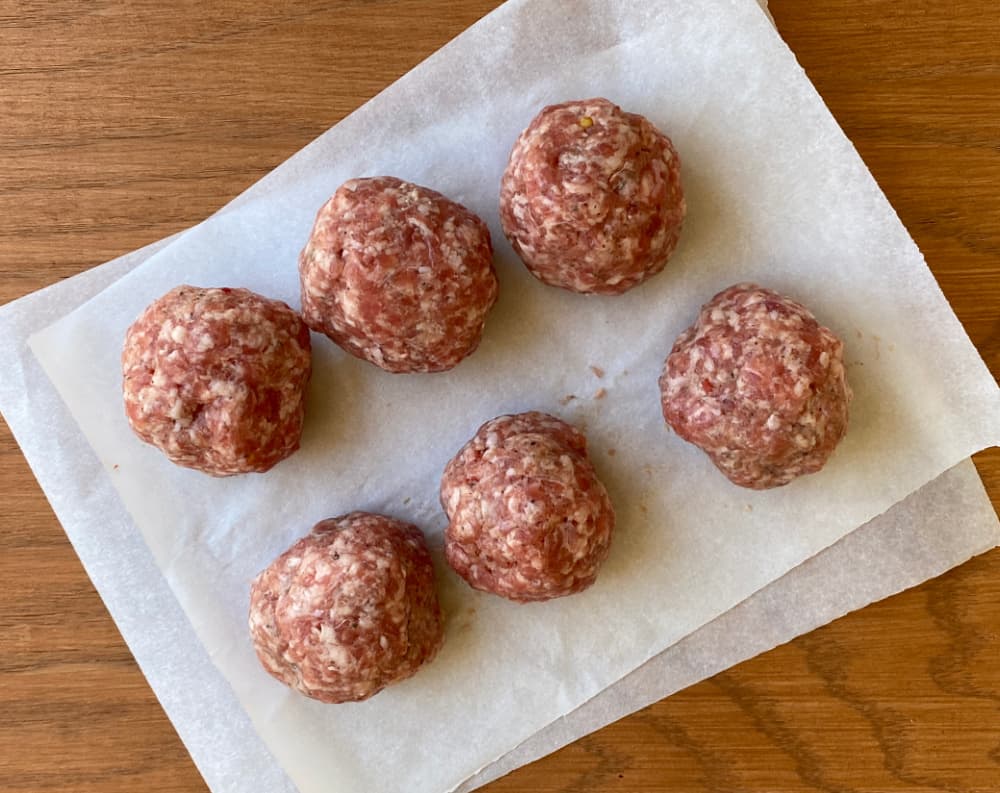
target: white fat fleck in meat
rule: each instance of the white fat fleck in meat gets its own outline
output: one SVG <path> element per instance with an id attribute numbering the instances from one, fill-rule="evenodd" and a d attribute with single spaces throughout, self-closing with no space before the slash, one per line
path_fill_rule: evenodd
<path id="1" fill-rule="evenodd" d="M 762 489 L 786 484 L 796 477 L 820 471 L 846 432 L 852 392 L 845 379 L 842 343 L 803 306 L 786 297 L 752 284 L 739 284 L 719 293 L 703 307 L 696 322 L 678 338 L 665 362 L 660 381 L 662 409 L 667 423 L 680 437 L 700 447 L 729 479 L 740 486 Z"/>
<path id="2" fill-rule="evenodd" d="M 168 407 L 166 413 L 168 417 L 176 422 L 183 418 L 185 415 L 185 403 L 179 398 L 176 397 L 172 400 L 168 399 L 167 402 Z"/>
<path id="3" fill-rule="evenodd" d="M 441 484 L 441 501 L 449 519 L 445 542 L 446 560 L 473 587 L 519 601 L 545 600 L 578 592 L 592 584 L 608 552 L 614 524 L 614 513 L 607 494 L 587 456 L 585 438 L 574 427 L 546 414 L 534 412 L 496 418 L 484 424 L 447 466 Z"/>
<path id="4" fill-rule="evenodd" d="M 201 331 L 197 338 L 197 342 L 195 344 L 195 352 L 205 352 L 211 349 L 215 346 L 215 343 L 211 333 L 206 330 L 205 331 Z"/>

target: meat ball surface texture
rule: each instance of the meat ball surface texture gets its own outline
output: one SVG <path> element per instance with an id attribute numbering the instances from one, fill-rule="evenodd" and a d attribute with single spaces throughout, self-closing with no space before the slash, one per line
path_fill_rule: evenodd
<path id="1" fill-rule="evenodd" d="M 127 331 L 122 356 L 124 406 L 128 423 L 139 438 L 159 448 L 172 462 L 217 476 L 266 471 L 299 448 L 305 409 L 305 395 L 311 372 L 311 346 L 309 330 L 299 316 L 285 304 L 242 289 L 179 286 L 151 304 Z"/>
<path id="2" fill-rule="evenodd" d="M 581 293 L 621 294 L 662 270 L 677 245 L 686 208 L 680 177 L 680 160 L 669 138 L 642 116 L 625 112 L 607 99 L 597 98 L 548 106 L 540 112 L 516 141 L 501 183 L 500 216 L 504 233 L 531 273 L 546 284 Z"/>
<path id="3" fill-rule="evenodd" d="M 437 192 L 391 177 L 348 180 L 318 212 L 311 236 L 299 259 L 303 315 L 310 328 L 326 335 L 348 352 L 390 372 L 438 372 L 453 368 L 479 346 L 487 315 L 498 297 L 498 282 L 492 262 L 492 245 L 487 225 L 473 213 Z"/>
<path id="4" fill-rule="evenodd" d="M 540 411 L 498 417 L 486 423 L 446 466 L 439 494 L 448 519 L 445 548 L 447 562 L 473 587 L 516 601 L 541 601 L 576 593 L 592 585 L 609 550 L 615 519 L 610 500 L 587 455 L 585 436 L 574 427 Z"/>
<path id="5" fill-rule="evenodd" d="M 810 311 L 793 300 L 753 284 L 737 284 L 716 295 L 701 310 L 697 321 L 678 338 L 667 358 L 660 380 L 663 416 L 680 437 L 700 447 L 732 482 L 746 488 L 763 489 L 785 485 L 799 476 L 820 471 L 846 432 L 852 392 L 845 378 L 842 342 L 828 329 L 820 325 Z"/>
<path id="6" fill-rule="evenodd" d="M 251 637 L 259 660 L 271 675 L 304 695 L 331 704 L 367 699 L 390 685 L 410 677 L 437 654 L 443 639 L 443 624 L 434 584 L 434 571 L 422 532 L 411 524 L 376 514 L 357 512 L 322 521 L 258 575 L 251 587 L 249 622 Z"/>

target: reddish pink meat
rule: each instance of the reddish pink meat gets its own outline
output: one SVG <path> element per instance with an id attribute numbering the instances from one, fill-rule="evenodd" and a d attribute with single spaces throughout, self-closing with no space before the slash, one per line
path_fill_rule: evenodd
<path id="1" fill-rule="evenodd" d="M 670 140 L 641 115 L 626 113 L 606 99 L 598 98 L 545 107 L 516 141 L 501 183 L 500 209 L 503 231 L 530 271 L 543 282 L 579 293 L 621 294 L 662 270 L 677 244 L 686 209 L 680 178 L 680 160 Z"/>
<path id="2" fill-rule="evenodd" d="M 433 567 L 422 532 L 413 525 L 380 515 L 358 512 L 322 521 L 258 575 L 251 587 L 249 628 L 259 660 L 271 675 L 299 692 L 324 702 L 335 703 L 365 700 L 392 684 L 410 677 L 437 654 L 443 639 L 443 623 L 435 589 Z"/>
<path id="3" fill-rule="evenodd" d="M 304 415 L 305 392 L 311 373 L 310 332 L 297 314 L 284 303 L 267 299 L 244 289 L 179 286 L 150 305 L 127 332 L 122 355 L 124 405 L 128 422 L 139 438 L 160 448 L 173 462 L 217 476 L 266 471 L 298 449 Z"/>
<path id="4" fill-rule="evenodd" d="M 609 550 L 614 524 L 614 512 L 607 493 L 588 458 L 584 435 L 567 423 L 545 413 L 533 412 L 496 418 L 486 423 L 447 465 L 441 484 L 441 501 L 449 519 L 445 548 L 447 561 L 471 586 L 517 601 L 539 601 L 576 593 L 592 585 Z"/>
<path id="5" fill-rule="evenodd" d="M 679 436 L 701 448 L 731 481 L 743 487 L 762 489 L 785 485 L 796 477 L 821 470 L 846 431 L 852 394 L 845 378 L 842 342 L 798 302 L 752 284 L 738 284 L 718 294 L 702 308 L 697 321 L 678 338 L 666 360 L 660 383 L 664 418 Z"/>
<path id="6" fill-rule="evenodd" d="M 329 337 L 347 351 L 390 372 L 439 372 L 453 367 L 478 347 L 488 312 L 498 297 L 498 283 L 492 261 L 492 247 L 489 232 L 484 222 L 467 209 L 432 190 L 388 176 L 347 181 L 319 211 L 310 239 L 299 259 L 303 315 L 309 327 Z"/>

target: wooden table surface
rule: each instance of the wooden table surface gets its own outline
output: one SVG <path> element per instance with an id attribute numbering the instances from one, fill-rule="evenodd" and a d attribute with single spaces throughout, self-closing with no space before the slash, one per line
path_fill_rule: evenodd
<path id="1" fill-rule="evenodd" d="M 0 0 L 0 304 L 194 224 L 209 214 L 491 9 L 497 0 L 301 0 L 297 3 L 127 0 Z M 491 785 L 489 791 L 1000 791 L 1000 551 L 994 551 L 922 586 L 860 611 L 633 715 Z M 1000 373 L 1000 19 L 995 0 L 772 0 L 777 25 L 915 237 L 962 322 L 995 374 Z M 204 791 L 205 787 L 101 603 L 4 424 L 0 446 L 0 790 L 16 793 L 68 790 L 80 793 Z M 1000 504 L 1000 453 L 993 449 L 976 459 L 995 506 Z"/>

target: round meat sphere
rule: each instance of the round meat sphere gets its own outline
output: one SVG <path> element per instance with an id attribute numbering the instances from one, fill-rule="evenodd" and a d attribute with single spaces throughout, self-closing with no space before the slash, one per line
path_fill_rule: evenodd
<path id="1" fill-rule="evenodd" d="M 544 107 L 516 141 L 501 183 L 500 216 L 504 233 L 531 273 L 547 284 L 580 293 L 621 294 L 662 270 L 677 245 L 686 208 L 680 177 L 680 161 L 670 139 L 640 115 L 627 113 L 607 99 L 598 98 Z"/>
<path id="2" fill-rule="evenodd" d="M 432 562 L 421 530 L 410 524 L 377 514 L 355 512 L 321 522 L 258 575 L 251 587 L 249 621 L 251 637 L 260 662 L 271 675 L 306 696 L 329 703 L 365 700 L 392 684 L 410 677 L 437 654 L 443 639 L 443 621 L 436 594 Z"/>
<path id="3" fill-rule="evenodd" d="M 612 504 L 588 457 L 585 436 L 574 427 L 546 413 L 530 412 L 503 416 L 487 421 L 446 466 L 440 490 L 441 501 L 449 519 L 445 548 L 447 561 L 472 587 L 521 602 L 546 600 L 576 593 L 592 585 L 609 550 L 615 520 Z"/>
<path id="4" fill-rule="evenodd" d="M 753 284 L 738 284 L 721 292 L 702 308 L 697 321 L 678 338 L 666 360 L 660 382 L 663 416 L 680 437 L 700 447 L 732 482 L 746 488 L 763 489 L 784 485 L 799 476 L 820 471 L 845 434 L 852 392 L 845 378 L 842 342 L 828 329 L 820 325 L 810 311 L 793 300 Z"/>
<path id="5" fill-rule="evenodd" d="M 297 313 L 280 301 L 271 300 L 244 289 L 183 287 L 177 287 L 152 303 L 127 331 L 122 356 L 124 406 L 129 425 L 141 439 L 161 449 L 172 462 L 217 476 L 266 471 L 299 448 L 305 408 L 305 394 L 311 371 L 311 346 L 309 330 Z"/>
<path id="6" fill-rule="evenodd" d="M 390 177 L 348 180 L 318 212 L 312 233 L 299 261 L 304 319 L 312 329 L 325 334 L 345 350 L 390 372 L 437 372 L 451 369 L 478 347 L 488 312 L 498 298 L 498 282 L 492 262 L 492 246 L 488 228 L 475 214 L 437 192 Z"/>

